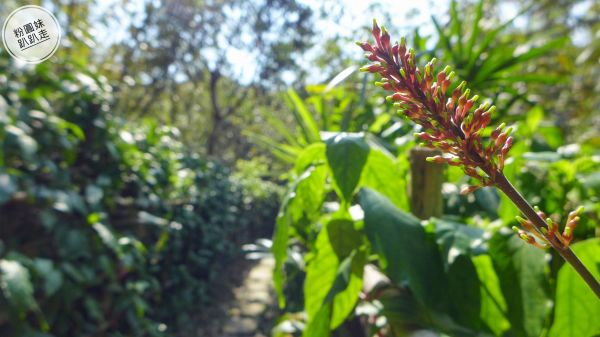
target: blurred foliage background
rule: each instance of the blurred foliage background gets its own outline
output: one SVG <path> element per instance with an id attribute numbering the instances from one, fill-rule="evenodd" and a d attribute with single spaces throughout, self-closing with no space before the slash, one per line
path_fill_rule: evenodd
<path id="1" fill-rule="evenodd" d="M 61 47 L 50 60 L 35 66 L 13 61 L 3 48 L 0 52 L 0 336 L 173 336 L 192 314 L 209 307 L 219 275 L 241 255 L 240 245 L 273 234 L 275 223 L 287 233 L 274 251 L 278 262 L 275 281 L 286 304 L 273 334 L 279 336 L 329 334 L 329 326 L 318 331 L 310 319 L 317 309 L 303 292 L 307 269 L 323 241 L 316 241 L 334 211 L 357 205 L 368 210 L 374 197 L 358 203 L 353 187 L 367 186 L 390 198 L 393 204 L 408 213 L 408 153 L 415 145 L 413 125 L 400 117 L 372 83 L 375 79 L 356 70 L 365 62 L 354 41 L 368 38 L 372 16 L 384 23 L 393 36 L 406 36 L 421 62 L 433 57 L 448 65 L 482 97 L 499 106 L 494 120 L 516 126 L 516 140 L 506 172 L 528 199 L 559 220 L 579 203 L 587 207 L 576 237 L 583 242 L 598 236 L 600 208 L 600 2 L 587 0 L 431 1 L 416 6 L 408 1 L 375 1 L 358 5 L 348 1 L 254 0 L 116 0 L 112 1 L 40 0 L 31 2 L 7 0 L 0 4 L 2 19 L 19 6 L 34 3 L 49 9 L 59 18 L 63 32 Z M 477 329 L 496 336 L 593 336 L 600 327 L 564 332 L 575 323 L 556 320 L 561 287 L 557 285 L 561 264 L 555 260 L 536 267 L 535 301 L 522 292 L 514 299 L 502 283 L 504 317 L 495 312 L 480 320 L 448 313 L 451 321 L 404 320 L 430 310 L 414 304 L 415 298 L 395 293 L 375 304 L 352 293 L 333 334 L 358 336 L 377 334 L 401 336 L 421 328 L 461 337 Z M 445 170 L 444 221 L 482 231 L 494 236 L 486 253 L 494 259 L 501 228 L 513 225 L 516 210 L 500 194 L 486 188 L 466 197 L 457 192 L 469 181 L 459 170 Z M 339 165 L 352 167 L 362 158 L 349 155 L 333 163 L 328 150 L 334 142 L 371 149 L 353 182 L 339 182 Z M 381 267 L 365 238 L 359 238 L 353 254 Z M 427 231 L 429 240 L 444 242 L 443 226 L 433 220 Z M 513 282 L 518 273 L 497 269 L 500 282 Z M 362 335 L 351 325 L 368 316 L 361 324 L 371 329 Z M 480 271 L 491 262 L 480 256 L 476 263 Z M 312 278 L 312 288 L 328 286 Z M 425 311 L 396 312 L 407 307 Z M 357 221 L 347 214 L 339 221 Z M 589 243 L 585 252 L 598 252 Z"/>

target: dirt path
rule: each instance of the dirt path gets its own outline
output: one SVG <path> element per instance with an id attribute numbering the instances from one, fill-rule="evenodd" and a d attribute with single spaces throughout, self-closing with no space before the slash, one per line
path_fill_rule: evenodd
<path id="1" fill-rule="evenodd" d="M 273 317 L 273 310 L 274 298 L 272 290 L 272 279 L 273 259 L 269 257 L 261 260 L 254 266 L 250 270 L 242 285 L 234 290 L 235 299 L 228 311 L 228 320 L 223 328 L 223 337 L 260 337 L 270 335 L 270 324 Z"/>
<path id="2" fill-rule="evenodd" d="M 272 272 L 274 261 L 272 257 L 266 257 L 254 262 L 243 261 L 227 272 L 217 290 L 221 294 L 220 298 L 216 298 L 213 305 L 196 319 L 186 328 L 177 335 L 183 337 L 266 337 L 271 335 L 272 324 L 276 316 L 275 307 L 275 296 L 272 285 Z"/>

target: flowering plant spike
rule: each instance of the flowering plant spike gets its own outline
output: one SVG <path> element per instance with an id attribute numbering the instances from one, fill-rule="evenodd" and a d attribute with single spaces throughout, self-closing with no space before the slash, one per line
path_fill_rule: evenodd
<path id="1" fill-rule="evenodd" d="M 423 131 L 415 135 L 427 145 L 440 149 L 445 155 L 426 158 L 432 162 L 460 166 L 466 174 L 476 179 L 478 183 L 463 190 L 462 193 L 469 193 L 483 186 L 494 186 L 503 191 L 527 218 L 516 217 L 522 228 L 513 227 L 518 236 L 527 243 L 540 248 L 553 247 L 566 261 L 571 264 L 600 299 L 600 284 L 569 247 L 576 226 L 583 211 L 583 206 L 570 213 L 562 234 L 558 231 L 558 226 L 540 210 L 532 207 L 502 174 L 507 154 L 514 140 L 510 135 L 512 130 L 503 123 L 492 131 L 490 135 L 484 139 L 483 132 L 488 126 L 495 106 L 484 103 L 474 107 L 479 97 L 471 94 L 464 81 L 452 89 L 452 81 L 456 74 L 448 66 L 435 74 L 435 57 L 422 68 L 416 65 L 414 49 L 407 49 L 404 37 L 399 43 L 392 44 L 390 36 L 384 27 L 379 27 L 374 19 L 372 31 L 376 43 L 356 42 L 366 53 L 366 58 L 373 62 L 360 70 L 380 74 L 382 81 L 375 84 L 392 93 L 386 100 L 393 102 L 405 116 L 421 126 Z"/>
<path id="2" fill-rule="evenodd" d="M 447 66 L 435 75 L 434 70 L 436 59 L 431 60 L 422 70 L 416 65 L 414 50 L 407 50 L 404 38 L 397 44 L 391 45 L 389 33 L 374 22 L 373 28 L 376 44 L 359 43 L 360 47 L 367 52 L 367 58 L 375 63 L 362 68 L 361 70 L 380 74 L 383 80 L 375 84 L 394 93 L 386 98 L 393 103 L 410 119 L 421 126 L 424 132 L 416 134 L 427 146 L 439 149 L 447 155 L 431 157 L 427 160 L 437 163 L 444 163 L 455 166 L 461 166 L 466 174 L 478 180 L 480 184 L 467 188 L 463 193 L 471 192 L 479 187 L 493 185 L 497 173 L 502 171 L 507 153 L 512 145 L 511 128 L 506 128 L 504 123 L 493 131 L 487 142 L 483 140 L 482 132 L 488 125 L 495 106 L 484 103 L 475 108 L 475 104 L 479 97 L 471 94 L 464 81 L 457 86 L 448 97 L 446 93 L 456 74 Z"/>

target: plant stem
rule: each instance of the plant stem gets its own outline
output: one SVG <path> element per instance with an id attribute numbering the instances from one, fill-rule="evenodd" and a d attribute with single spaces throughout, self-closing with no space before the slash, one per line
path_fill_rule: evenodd
<path id="1" fill-rule="evenodd" d="M 501 172 L 496 172 L 495 177 L 495 183 L 496 187 L 506 194 L 519 209 L 535 226 L 541 234 L 541 228 L 548 228 L 545 220 L 541 218 L 533 208 L 515 188 Z M 568 262 L 583 279 L 600 300 L 600 284 L 591 273 L 569 247 L 564 247 L 555 237 L 549 241 L 552 246 L 561 256 L 564 260 Z"/>

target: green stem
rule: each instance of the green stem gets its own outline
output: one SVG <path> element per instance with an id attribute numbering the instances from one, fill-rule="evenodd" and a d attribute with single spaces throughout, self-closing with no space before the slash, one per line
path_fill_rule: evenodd
<path id="1" fill-rule="evenodd" d="M 507 195 L 511 200 L 519 209 L 533 224 L 541 234 L 541 228 L 547 228 L 547 224 L 544 219 L 541 218 L 533 208 L 514 187 L 501 172 L 496 172 L 494 181 L 497 188 Z M 553 248 L 557 251 L 564 260 L 569 263 L 588 285 L 600 300 L 600 284 L 575 254 L 569 247 L 563 247 L 561 243 L 555 238 L 549 241 L 549 242 Z"/>

